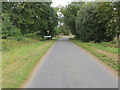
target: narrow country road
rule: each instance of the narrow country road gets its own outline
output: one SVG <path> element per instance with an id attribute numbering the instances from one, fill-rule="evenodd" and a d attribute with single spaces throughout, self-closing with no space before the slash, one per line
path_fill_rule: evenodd
<path id="1" fill-rule="evenodd" d="M 58 40 L 50 50 L 46 57 L 45 58 L 42 62 L 38 70 L 34 76 L 26 86 L 26 88 L 118 88 L 118 81 L 116 76 L 108 70 L 105 66 L 101 64 L 94 58 L 90 56 L 85 52 L 82 50 L 77 46 L 68 40 L 68 37 L 64 37 L 64 38 Z"/>

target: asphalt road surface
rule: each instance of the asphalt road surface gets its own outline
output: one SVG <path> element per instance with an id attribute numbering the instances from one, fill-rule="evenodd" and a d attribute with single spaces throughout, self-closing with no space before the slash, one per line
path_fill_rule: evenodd
<path id="1" fill-rule="evenodd" d="M 38 70 L 35 74 L 34 76 L 26 86 L 26 88 L 118 88 L 118 82 L 117 77 L 110 72 L 107 68 L 92 57 L 82 50 L 77 46 L 68 40 L 68 37 L 63 37 L 65 38 L 60 39 L 54 44 L 40 66 Z"/>

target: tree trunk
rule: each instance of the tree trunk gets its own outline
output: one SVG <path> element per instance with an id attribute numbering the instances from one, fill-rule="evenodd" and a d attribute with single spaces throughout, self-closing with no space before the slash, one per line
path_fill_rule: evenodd
<path id="1" fill-rule="evenodd" d="M 118 33 L 117 35 L 117 43 L 119 46 L 119 39 L 120 35 Z"/>
<path id="2" fill-rule="evenodd" d="M 119 42 L 120 35 L 118 33 L 117 35 L 117 39 Z"/>

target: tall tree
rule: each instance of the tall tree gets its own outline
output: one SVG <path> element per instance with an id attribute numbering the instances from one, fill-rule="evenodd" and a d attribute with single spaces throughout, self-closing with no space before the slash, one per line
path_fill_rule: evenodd
<path id="1" fill-rule="evenodd" d="M 120 34 L 120 2 L 113 2 L 112 4 L 111 2 L 112 9 L 110 14 L 112 15 L 112 18 L 107 22 L 106 27 L 107 31 L 106 32 L 107 36 L 110 36 L 114 38 L 116 36 L 119 41 L 120 36 L 119 38 Z"/>
<path id="2" fill-rule="evenodd" d="M 54 36 L 55 32 L 54 34 L 54 29 L 57 25 L 57 13 L 58 12 L 54 11 L 53 7 L 49 6 L 51 5 L 51 2 L 9 2 L 11 3 L 6 2 L 4 3 L 3 4 L 3 13 L 5 13 L 9 14 L 10 21 L 16 28 L 20 29 L 20 31 L 23 35 L 31 33 L 36 33 L 43 37 L 43 36 L 48 35 L 48 30 L 49 32 L 50 35 L 51 33 L 51 36 Z"/>
<path id="3" fill-rule="evenodd" d="M 85 3 L 83 2 L 73 2 L 67 6 L 66 6 L 65 10 L 64 7 L 61 11 L 64 15 L 64 23 L 67 27 L 68 25 L 68 27 L 72 34 L 76 36 L 77 37 L 78 37 L 78 33 L 76 31 L 76 26 L 75 28 L 76 24 L 76 21 L 75 23 L 76 19 L 77 13 L 80 8 L 82 5 L 83 4 Z"/>

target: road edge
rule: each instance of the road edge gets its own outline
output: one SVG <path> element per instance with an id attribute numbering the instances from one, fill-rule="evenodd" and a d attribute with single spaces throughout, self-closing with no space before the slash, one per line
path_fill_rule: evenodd
<path id="1" fill-rule="evenodd" d="M 99 58 L 93 55 L 93 54 L 79 46 L 70 40 L 69 41 L 71 42 L 81 49 L 83 51 L 88 54 L 88 55 L 96 60 L 106 68 L 114 75 L 118 78 L 118 72 L 114 70 L 114 69 L 110 67 L 106 64 L 100 60 L 99 59 Z"/>
<path id="2" fill-rule="evenodd" d="M 48 50 L 45 54 L 43 57 L 42 55 L 42 57 L 39 61 L 35 66 L 32 71 L 29 75 L 28 77 L 20 87 L 21 88 L 26 88 L 26 86 L 31 82 L 29 81 L 33 81 L 32 80 L 41 66 L 45 58 L 50 52 L 56 43 L 58 41 L 55 41 L 55 42 Z"/>

